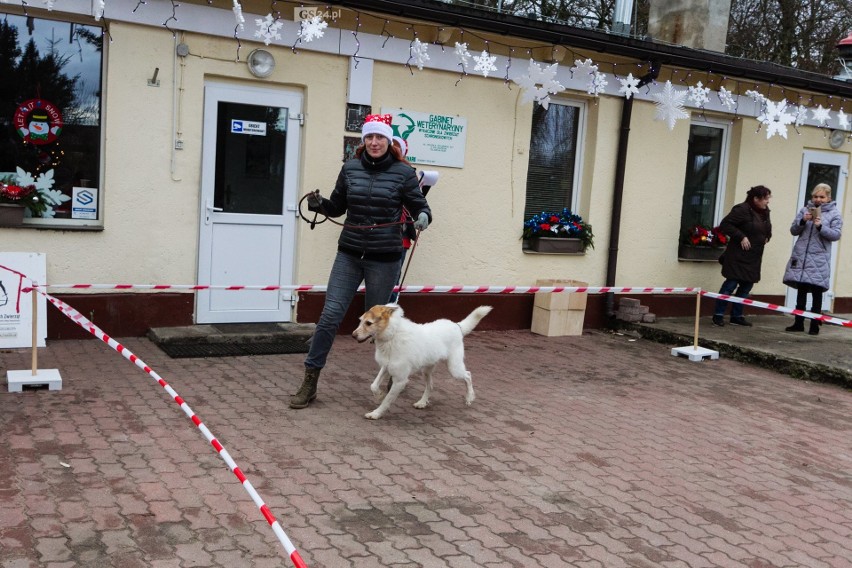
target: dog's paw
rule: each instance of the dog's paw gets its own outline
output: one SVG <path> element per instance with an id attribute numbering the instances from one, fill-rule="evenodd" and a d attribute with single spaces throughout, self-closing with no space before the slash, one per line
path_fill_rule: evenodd
<path id="1" fill-rule="evenodd" d="M 466 405 L 471 406 L 475 399 L 475 394 L 473 393 L 469 393 L 465 398 Z"/>
<path id="2" fill-rule="evenodd" d="M 413 404 L 413 407 L 419 409 L 423 409 L 428 407 L 429 403 L 428 401 L 424 402 L 422 401 L 418 401 Z"/>
<path id="3" fill-rule="evenodd" d="M 365 417 L 366 418 L 372 420 L 376 420 L 380 419 L 381 415 L 382 414 L 375 411 L 372 411 L 364 415 Z"/>

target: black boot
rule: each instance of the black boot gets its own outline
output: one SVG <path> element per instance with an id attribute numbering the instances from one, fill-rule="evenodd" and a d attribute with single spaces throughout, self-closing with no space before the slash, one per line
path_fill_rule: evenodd
<path id="1" fill-rule="evenodd" d="M 306 367 L 305 372 L 305 376 L 302 384 L 296 394 L 291 396 L 289 406 L 293 409 L 302 409 L 307 407 L 316 397 L 318 378 L 322 369 Z"/>
<path id="2" fill-rule="evenodd" d="M 794 324 L 785 328 L 785 331 L 790 332 L 804 332 L 804 316 L 795 316 Z"/>
<path id="3" fill-rule="evenodd" d="M 809 332 L 808 330 L 809 335 L 818 335 L 819 333 L 820 327 L 822 322 L 817 320 L 812 319 L 810 323 Z"/>

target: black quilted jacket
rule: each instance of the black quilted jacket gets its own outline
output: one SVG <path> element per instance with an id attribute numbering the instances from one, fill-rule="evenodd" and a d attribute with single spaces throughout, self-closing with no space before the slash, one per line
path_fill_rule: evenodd
<path id="1" fill-rule="evenodd" d="M 323 198 L 319 211 L 331 217 L 338 217 L 346 213 L 345 226 L 338 240 L 338 249 L 361 255 L 380 255 L 402 252 L 402 225 L 397 224 L 402 216 L 402 206 L 406 207 L 415 220 L 424 211 L 432 219 L 430 208 L 420 189 L 414 168 L 397 160 L 389 153 L 375 161 L 365 151 L 361 157 L 346 161 L 341 169 L 334 190 L 328 199 Z M 361 229 L 356 227 L 367 227 L 388 224 L 388 226 Z"/>

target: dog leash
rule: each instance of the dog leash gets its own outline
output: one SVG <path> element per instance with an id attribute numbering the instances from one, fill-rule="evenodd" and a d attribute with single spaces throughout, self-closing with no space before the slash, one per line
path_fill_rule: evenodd
<path id="1" fill-rule="evenodd" d="M 413 242 L 412 246 L 407 256 L 408 256 L 405 268 L 398 284 L 397 299 L 398 300 L 409 267 L 418 243 L 420 236 L 421 230 L 418 229 L 417 232 L 416 237 Z"/>
<path id="2" fill-rule="evenodd" d="M 366 230 L 403 224 L 410 221 L 398 221 L 380 224 L 368 225 L 352 225 L 339 222 L 331 218 L 323 212 L 314 212 L 314 216 L 313 219 L 308 219 L 302 212 L 302 204 L 307 198 L 309 194 L 307 194 L 299 200 L 298 211 L 299 217 L 310 225 L 311 231 L 317 225 L 328 221 L 343 228 L 359 230 Z M 317 221 L 319 214 L 323 214 L 323 218 Z"/>

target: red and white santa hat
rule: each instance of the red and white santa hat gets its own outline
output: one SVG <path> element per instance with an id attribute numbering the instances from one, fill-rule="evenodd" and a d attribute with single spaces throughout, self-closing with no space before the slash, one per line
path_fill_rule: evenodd
<path id="1" fill-rule="evenodd" d="M 392 142 L 396 142 L 399 146 L 403 157 L 407 157 L 408 149 L 407 142 L 402 138 L 397 136 L 393 136 Z"/>
<path id="2" fill-rule="evenodd" d="M 390 114 L 378 115 L 375 114 L 366 116 L 362 131 L 362 141 L 368 134 L 378 134 L 383 136 L 388 139 L 389 143 L 392 141 L 393 133 L 391 126 L 392 118 Z"/>

